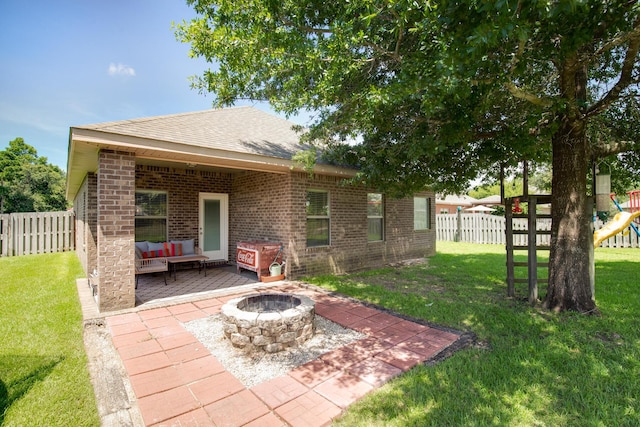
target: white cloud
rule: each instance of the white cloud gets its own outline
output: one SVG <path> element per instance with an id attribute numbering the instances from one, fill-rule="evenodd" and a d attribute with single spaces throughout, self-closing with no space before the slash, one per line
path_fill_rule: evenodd
<path id="1" fill-rule="evenodd" d="M 118 64 L 110 63 L 108 70 L 109 75 L 114 76 L 118 75 L 127 76 L 135 76 L 135 69 L 126 65 L 119 63 Z"/>

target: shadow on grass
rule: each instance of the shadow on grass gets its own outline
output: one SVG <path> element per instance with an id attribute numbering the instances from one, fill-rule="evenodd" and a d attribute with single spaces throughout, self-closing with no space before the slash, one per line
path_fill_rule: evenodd
<path id="1" fill-rule="evenodd" d="M 13 404 L 24 396 L 36 385 L 46 379 L 56 366 L 64 360 L 64 358 L 56 358 L 41 356 L 5 355 L 0 357 L 0 425 L 3 425 L 6 413 Z"/>
<path id="2" fill-rule="evenodd" d="M 325 276 L 313 278 L 312 282 L 331 288 L 337 292 L 368 301 L 405 314 L 422 318 L 427 315 L 434 321 L 448 321 L 449 317 L 441 317 L 436 314 L 440 309 L 450 311 L 452 305 L 470 305 L 498 306 L 506 304 L 512 306 L 515 302 L 507 300 L 505 258 L 503 254 L 482 253 L 465 255 L 437 254 L 424 264 L 398 268 L 388 268 L 338 277 L 332 276 Z M 516 289 L 518 297 L 526 298 L 525 289 Z M 451 324 L 452 327 L 460 327 L 460 324 Z"/>
<path id="3" fill-rule="evenodd" d="M 446 326 L 475 333 L 487 345 L 460 352 L 443 363 L 415 369 L 354 406 L 337 425 L 368 426 L 395 425 L 640 425 L 636 396 L 640 395 L 640 384 L 634 379 L 640 377 L 640 332 L 637 327 L 637 314 L 640 310 L 640 264 L 631 260 L 596 260 L 596 298 L 602 316 L 587 316 L 576 313 L 554 313 L 526 304 L 526 283 L 516 290 L 518 298 L 507 298 L 505 254 L 475 252 L 467 254 L 437 254 L 424 265 L 381 270 L 336 278 L 322 277 L 324 287 L 415 317 Z M 546 293 L 546 283 L 538 289 L 542 298 Z"/>

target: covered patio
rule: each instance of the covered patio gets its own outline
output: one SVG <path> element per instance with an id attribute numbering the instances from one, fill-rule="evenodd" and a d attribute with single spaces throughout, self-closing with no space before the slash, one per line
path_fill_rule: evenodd
<path id="1" fill-rule="evenodd" d="M 400 199 L 384 196 L 381 192 L 358 185 L 344 185 L 344 180 L 354 176 L 357 169 L 318 162 L 311 175 L 295 161 L 295 155 L 305 148 L 300 143 L 300 135 L 290 122 L 252 107 L 239 107 L 70 127 L 67 196 L 73 203 L 76 216 L 76 251 L 87 277 L 91 279 L 100 313 L 128 309 L 155 299 L 226 288 L 242 281 L 231 275 L 214 281 L 197 276 L 197 271 L 181 274 L 176 282 L 165 286 L 160 275 L 140 278 L 136 289 L 136 258 L 164 258 L 168 264 L 176 264 L 168 258 L 199 255 L 215 262 L 236 262 L 237 249 L 250 242 L 268 242 L 278 246 L 285 264 L 283 272 L 289 280 L 311 275 L 357 271 L 400 260 L 432 255 L 435 251 L 435 217 L 432 192 L 426 191 Z M 267 260 L 255 255 L 256 262 Z M 268 265 L 259 264 L 262 272 Z"/>
<path id="2" fill-rule="evenodd" d="M 259 285 L 260 283 L 255 272 L 243 270 L 238 274 L 235 266 L 230 264 L 225 266 L 208 267 L 206 271 L 197 268 L 181 269 L 177 271 L 176 278 L 166 272 L 166 286 L 162 273 L 145 274 L 139 276 L 136 292 L 136 307 L 154 305 L 166 300 L 186 296 L 191 297 L 198 294 L 223 289 L 227 289 L 247 285 Z"/>

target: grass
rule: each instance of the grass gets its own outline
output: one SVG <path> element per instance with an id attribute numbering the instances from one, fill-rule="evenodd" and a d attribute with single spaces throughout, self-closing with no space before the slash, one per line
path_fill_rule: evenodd
<path id="1" fill-rule="evenodd" d="M 640 267 L 637 249 L 596 249 L 596 296 L 601 316 L 587 316 L 571 313 L 554 314 L 526 304 L 526 285 L 518 285 L 518 298 L 506 298 L 504 247 L 438 242 L 438 252 L 427 264 L 337 277 L 323 276 L 309 279 L 320 286 L 367 301 L 410 316 L 476 334 L 479 343 L 433 366 L 420 366 L 397 378 L 349 408 L 335 426 L 547 426 L 640 426 L 640 331 L 638 317 L 640 310 Z M 0 325 L 0 426 L 95 426 L 99 421 L 82 339 L 82 318 L 74 281 L 83 273 L 74 253 L 0 258 L 0 294 L 2 314 Z"/>
<path id="2" fill-rule="evenodd" d="M 315 284 L 413 317 L 476 334 L 479 345 L 458 352 L 448 359 L 433 366 L 420 366 L 397 378 L 351 407 L 335 425 L 342 426 L 530 426 L 534 425 L 573 426 L 640 426 L 640 331 L 638 319 L 640 311 L 640 252 L 636 249 L 596 249 L 596 298 L 601 316 L 587 316 L 574 313 L 554 314 L 526 304 L 526 284 L 516 285 L 518 298 L 506 298 L 505 248 L 501 246 L 438 242 L 438 252 L 427 264 L 344 276 L 322 276 L 308 279 Z"/>
<path id="3" fill-rule="evenodd" d="M 82 337 L 83 331 L 82 315 L 76 289 L 75 279 L 83 274 L 75 253 L 53 254 L 0 258 L 0 305 L 2 314 L 0 324 L 0 426 L 95 426 L 100 424 L 93 390 L 90 380 Z"/>

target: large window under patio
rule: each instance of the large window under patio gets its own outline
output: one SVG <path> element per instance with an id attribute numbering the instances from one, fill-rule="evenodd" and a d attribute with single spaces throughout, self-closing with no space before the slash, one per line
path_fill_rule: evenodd
<path id="1" fill-rule="evenodd" d="M 167 191 L 141 190 L 137 190 L 135 196 L 136 207 L 135 212 L 135 240 L 139 241 L 162 242 L 167 241 L 167 205 Z"/>

